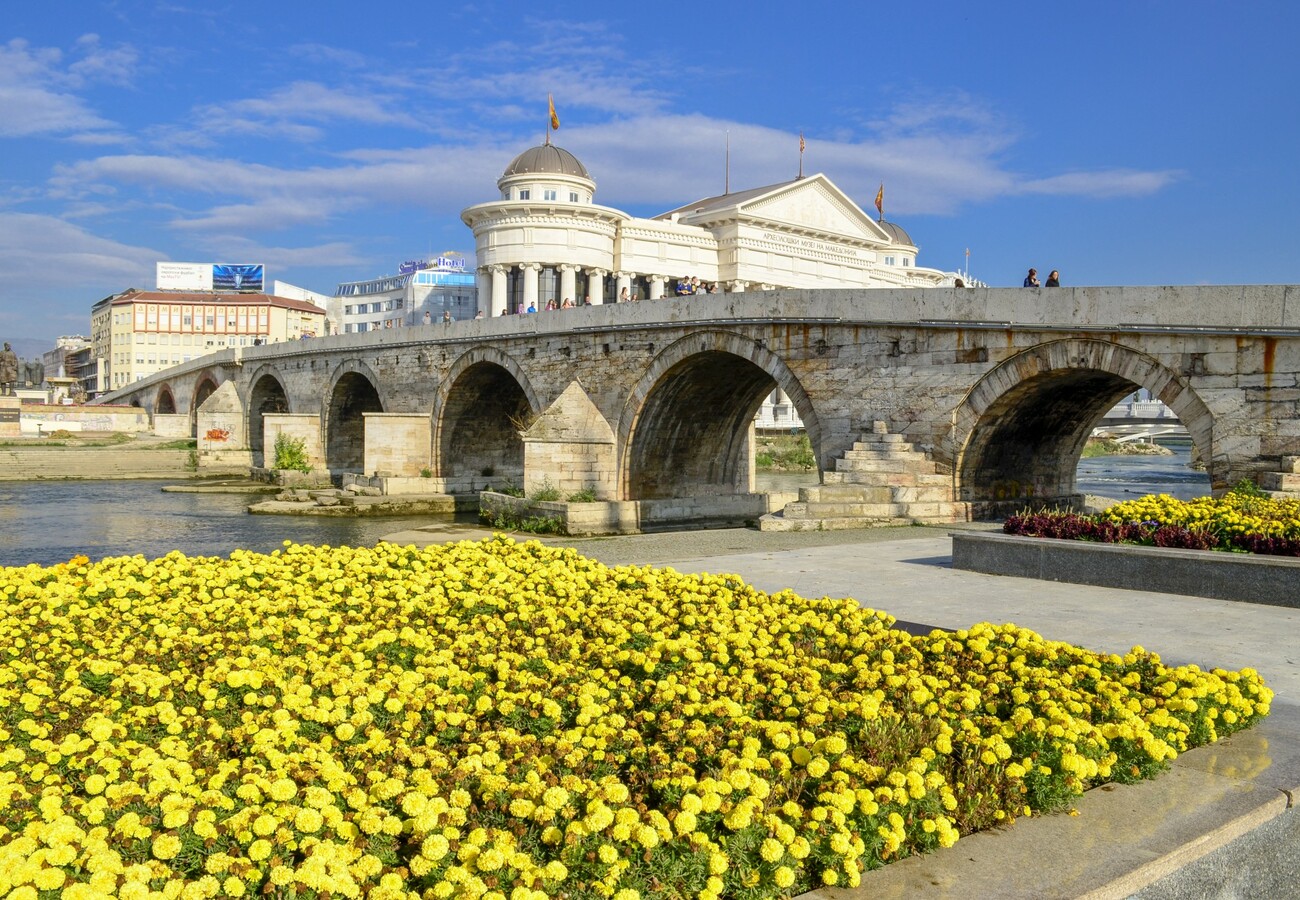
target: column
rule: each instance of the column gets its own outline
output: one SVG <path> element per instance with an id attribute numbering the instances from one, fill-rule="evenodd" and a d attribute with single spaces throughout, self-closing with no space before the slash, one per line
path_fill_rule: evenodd
<path id="1" fill-rule="evenodd" d="M 491 266 L 481 266 L 476 269 L 476 300 L 478 308 L 487 316 L 494 315 L 491 310 L 492 286 Z M 413 319 L 414 324 L 419 324 L 419 319 Z M 411 313 L 414 317 L 414 309 Z"/>
<path id="2" fill-rule="evenodd" d="M 745 281 L 737 280 L 729 283 L 726 290 L 731 293 L 745 293 L 747 285 Z"/>
<path id="3" fill-rule="evenodd" d="M 596 269 L 588 270 L 588 278 L 586 295 L 590 297 L 592 305 L 599 305 L 604 303 L 604 279 L 607 274 L 605 270 Z"/>
<path id="4" fill-rule="evenodd" d="M 659 275 L 651 275 L 647 277 L 649 288 L 649 300 L 655 300 L 662 299 L 667 276 Z"/>
<path id="5" fill-rule="evenodd" d="M 623 296 L 625 291 L 628 292 L 630 299 L 631 278 L 631 274 L 626 272 L 619 271 L 614 273 L 616 280 L 616 301 Z"/>
<path id="6" fill-rule="evenodd" d="M 576 266 L 567 264 L 557 266 L 560 273 L 560 294 L 559 301 L 561 305 L 566 298 L 572 301 L 576 304 L 580 303 L 581 298 L 576 297 Z"/>
<path id="7" fill-rule="evenodd" d="M 491 277 L 491 290 L 490 311 L 486 314 L 494 317 L 500 316 L 506 308 L 508 295 L 508 267 L 500 265 L 488 266 Z"/>
<path id="8" fill-rule="evenodd" d="M 536 309 L 538 300 L 540 263 L 529 263 L 521 266 L 524 280 L 523 289 L 523 305 L 526 312 L 530 305 Z"/>

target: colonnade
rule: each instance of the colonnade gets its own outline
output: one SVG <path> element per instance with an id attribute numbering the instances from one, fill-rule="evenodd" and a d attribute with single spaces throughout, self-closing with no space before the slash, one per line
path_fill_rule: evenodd
<path id="1" fill-rule="evenodd" d="M 559 264 L 553 267 L 560 275 L 559 299 L 570 298 L 577 305 L 583 305 L 585 297 L 590 297 L 592 305 L 606 304 L 607 277 L 615 280 L 612 297 L 621 297 L 626 290 L 631 296 L 638 280 L 644 280 L 646 287 L 646 296 L 637 299 L 659 300 L 667 294 L 670 276 L 582 267 L 574 264 Z M 490 298 L 486 315 L 497 317 L 509 310 L 509 285 L 512 271 L 518 270 L 522 275 L 522 294 L 520 301 L 525 309 L 531 305 L 540 310 L 539 275 L 544 267 L 540 262 L 513 265 L 490 265 L 479 267 L 476 274 L 479 298 Z M 746 289 L 773 290 L 778 286 L 770 284 L 753 284 L 742 281 L 721 282 L 727 293 L 743 293 Z"/>

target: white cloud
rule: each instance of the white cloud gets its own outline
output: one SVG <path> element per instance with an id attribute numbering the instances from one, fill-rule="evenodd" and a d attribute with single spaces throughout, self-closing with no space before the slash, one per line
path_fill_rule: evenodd
<path id="1" fill-rule="evenodd" d="M 74 289 L 86 292 L 84 311 L 88 314 L 89 304 L 110 292 L 130 286 L 148 287 L 153 283 L 155 262 L 167 256 L 150 248 L 134 246 L 99 236 L 83 228 L 51 216 L 23 213 L 0 212 L 0 290 L 11 300 L 38 302 L 45 308 L 49 294 Z M 41 309 L 42 315 L 49 316 L 59 312 L 57 308 Z"/>
<path id="2" fill-rule="evenodd" d="M 77 45 L 83 56 L 68 67 L 63 67 L 63 54 L 56 48 L 32 48 L 23 39 L 14 39 L 0 46 L 0 108 L 5 111 L 0 120 L 0 137 L 25 137 L 48 134 L 81 137 L 115 128 L 114 124 L 98 115 L 86 102 L 71 92 L 91 82 L 126 83 L 134 69 L 134 51 L 126 47 L 104 50 L 99 47 L 97 38 L 89 37 Z"/>

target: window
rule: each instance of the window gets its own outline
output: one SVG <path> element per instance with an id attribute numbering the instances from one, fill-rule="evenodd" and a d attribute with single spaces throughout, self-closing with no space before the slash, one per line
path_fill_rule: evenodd
<path id="1" fill-rule="evenodd" d="M 895 265 L 896 261 L 895 257 L 891 256 L 885 256 L 884 259 L 885 264 L 891 266 Z"/>
<path id="2" fill-rule="evenodd" d="M 344 308 L 345 315 L 351 315 L 353 312 L 353 305 L 346 305 Z"/>
<path id="3" fill-rule="evenodd" d="M 904 257 L 902 263 L 904 267 L 911 267 L 911 259 L 908 257 Z"/>
<path id="4" fill-rule="evenodd" d="M 518 200 L 525 201 L 530 199 L 530 190 L 526 189 L 521 189 L 518 194 Z"/>
<path id="5" fill-rule="evenodd" d="M 544 200 L 549 201 L 553 201 L 557 200 L 557 191 L 553 189 L 549 189 L 544 191 Z"/>

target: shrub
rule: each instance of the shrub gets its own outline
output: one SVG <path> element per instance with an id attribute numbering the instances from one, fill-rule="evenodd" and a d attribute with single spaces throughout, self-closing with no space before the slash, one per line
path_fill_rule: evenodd
<path id="1" fill-rule="evenodd" d="M 292 437 L 284 432 L 279 432 L 276 437 L 274 445 L 274 468 L 278 470 L 289 470 L 310 473 L 312 468 L 308 461 L 305 449 L 305 439 Z"/>
<path id="2" fill-rule="evenodd" d="M 598 498 L 594 488 L 588 487 L 571 494 L 568 498 L 568 502 L 577 503 L 584 503 L 595 502 Z"/>
<path id="3" fill-rule="evenodd" d="M 560 500 L 561 494 L 558 488 L 550 481 L 549 477 L 543 477 L 542 481 L 535 487 L 529 497 L 530 501 L 545 502 L 552 502 Z"/>

